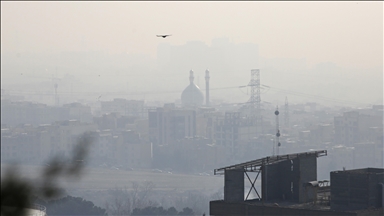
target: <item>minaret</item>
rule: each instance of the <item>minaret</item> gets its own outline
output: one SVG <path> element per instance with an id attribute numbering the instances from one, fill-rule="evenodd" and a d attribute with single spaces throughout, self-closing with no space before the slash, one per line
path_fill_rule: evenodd
<path id="1" fill-rule="evenodd" d="M 189 81 L 190 79 L 190 84 L 193 84 L 194 80 L 194 74 L 193 70 L 190 70 L 190 74 Z"/>
<path id="2" fill-rule="evenodd" d="M 209 71 L 208 68 L 205 72 L 206 76 L 205 74 L 206 88 L 206 106 L 208 107 L 210 106 L 209 95 L 209 81 L 210 77 L 209 75 Z"/>

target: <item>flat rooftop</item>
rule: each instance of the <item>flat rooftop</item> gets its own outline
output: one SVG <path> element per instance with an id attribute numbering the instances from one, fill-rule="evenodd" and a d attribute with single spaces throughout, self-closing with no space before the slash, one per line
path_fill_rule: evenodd
<path id="1" fill-rule="evenodd" d="M 368 174 L 384 174 L 384 169 L 380 168 L 365 168 L 361 169 L 347 170 L 333 171 L 333 173 L 342 172 L 347 173 L 351 173 Z"/>
<path id="2" fill-rule="evenodd" d="M 300 153 L 272 156 L 266 157 L 259 159 L 242 163 L 225 167 L 217 169 L 214 170 L 214 174 L 224 174 L 225 169 L 226 170 L 239 169 L 243 169 L 248 172 L 252 172 L 253 171 L 258 167 L 268 164 L 274 163 L 282 161 L 294 159 L 300 157 L 316 156 L 317 157 L 326 156 L 327 154 L 327 150 L 322 150 L 318 151 L 312 151 Z"/>

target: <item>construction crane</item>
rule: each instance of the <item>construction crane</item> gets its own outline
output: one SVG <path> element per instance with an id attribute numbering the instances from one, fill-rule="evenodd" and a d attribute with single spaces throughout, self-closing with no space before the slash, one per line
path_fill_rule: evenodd
<path id="1" fill-rule="evenodd" d="M 46 79 L 48 79 L 52 81 L 54 89 L 54 104 L 55 106 L 59 106 L 59 99 L 57 90 L 58 88 L 58 82 L 63 78 L 58 78 L 57 75 L 57 66 L 56 68 L 56 73 L 51 75 L 53 76 L 52 77 L 38 76 L 24 75 L 26 74 L 21 73 L 21 76 L 37 78 Z M 45 70 L 48 71 L 48 69 Z"/>

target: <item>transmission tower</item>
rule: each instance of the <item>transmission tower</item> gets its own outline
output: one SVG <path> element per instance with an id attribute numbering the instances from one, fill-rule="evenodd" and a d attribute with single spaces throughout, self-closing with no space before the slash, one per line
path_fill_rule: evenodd
<path id="1" fill-rule="evenodd" d="M 285 111 L 284 109 L 285 113 L 284 116 L 284 121 L 285 127 L 289 127 L 289 109 L 288 100 L 286 96 L 285 103 Z"/>
<path id="2" fill-rule="evenodd" d="M 278 115 L 279 115 L 278 107 L 277 105 L 275 113 L 276 117 L 276 137 L 275 141 L 276 143 L 277 155 L 279 155 L 279 148 L 281 145 L 280 141 L 279 140 L 280 135 L 279 126 L 279 119 Z"/>
<path id="3" fill-rule="evenodd" d="M 257 127 L 261 132 L 261 118 L 260 105 L 261 101 L 260 94 L 260 70 L 258 69 L 252 69 L 251 72 L 251 79 L 248 85 L 249 86 L 251 87 L 251 95 L 249 101 L 250 111 L 251 119 L 252 117 L 254 124 L 255 122 Z"/>

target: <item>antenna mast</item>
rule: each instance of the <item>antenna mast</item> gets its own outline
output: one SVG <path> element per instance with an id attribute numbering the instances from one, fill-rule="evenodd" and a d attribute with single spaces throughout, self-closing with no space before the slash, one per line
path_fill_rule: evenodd
<path id="1" fill-rule="evenodd" d="M 278 115 L 279 115 L 278 107 L 277 105 L 275 113 L 276 117 L 276 139 L 275 139 L 277 147 L 276 146 L 277 151 L 277 155 L 279 155 L 279 148 L 281 145 L 280 141 L 279 140 L 280 135 L 279 126 L 279 119 Z"/>

